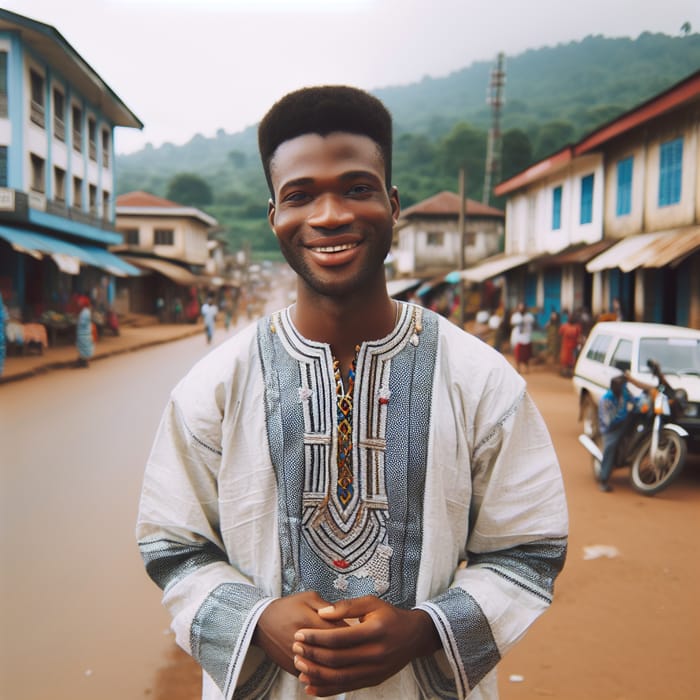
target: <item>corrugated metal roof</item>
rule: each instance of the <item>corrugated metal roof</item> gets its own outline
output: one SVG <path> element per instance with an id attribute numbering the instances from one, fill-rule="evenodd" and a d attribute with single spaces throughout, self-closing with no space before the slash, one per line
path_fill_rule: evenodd
<path id="1" fill-rule="evenodd" d="M 463 280 L 478 283 L 497 276 L 509 270 L 529 262 L 535 256 L 524 254 L 499 254 L 486 259 L 481 263 L 461 271 L 460 273 Z"/>
<path id="2" fill-rule="evenodd" d="M 700 247 L 700 225 L 671 232 L 651 245 L 646 259 L 641 265 L 645 268 L 657 268 L 677 265 L 694 252 Z"/>
<path id="3" fill-rule="evenodd" d="M 582 243 L 573 244 L 553 254 L 539 258 L 535 263 L 540 267 L 552 267 L 573 264 L 585 264 L 604 251 L 614 245 L 616 240 L 600 240 L 590 244 Z"/>
<path id="4" fill-rule="evenodd" d="M 605 253 L 591 261 L 586 270 L 590 272 L 617 267 L 625 273 L 642 267 L 647 268 L 660 268 L 669 265 L 678 264 L 700 247 L 700 226 L 684 227 L 685 228 L 637 235 L 623 239 Z"/>

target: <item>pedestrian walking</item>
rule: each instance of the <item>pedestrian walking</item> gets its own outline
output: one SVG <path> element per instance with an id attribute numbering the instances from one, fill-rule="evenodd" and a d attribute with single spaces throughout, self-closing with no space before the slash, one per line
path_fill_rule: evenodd
<path id="1" fill-rule="evenodd" d="M 92 357 L 94 353 L 94 336 L 90 300 L 88 296 L 84 295 L 79 297 L 77 302 L 79 309 L 76 331 L 76 343 L 78 354 L 77 367 L 88 367 L 89 361 Z"/>
<path id="2" fill-rule="evenodd" d="M 212 341 L 215 329 L 216 317 L 218 313 L 218 308 L 214 302 L 213 297 L 209 295 L 206 301 L 201 307 L 200 312 L 204 322 L 205 336 L 209 345 Z"/>
<path id="3" fill-rule="evenodd" d="M 511 336 L 510 340 L 518 372 L 529 371 L 529 364 L 532 354 L 532 332 L 535 321 L 534 316 L 526 309 L 525 304 L 521 302 L 518 305 L 510 320 L 511 326 Z"/>
<path id="4" fill-rule="evenodd" d="M 257 135 L 269 191 L 268 220 L 287 261 L 297 276 L 296 303 L 263 317 L 207 354 L 172 391 L 146 469 L 136 533 L 147 570 L 164 592 L 178 642 L 203 666 L 203 699 L 242 697 L 282 700 L 309 696 L 396 700 L 424 697 L 491 699 L 498 697 L 495 666 L 552 600 L 553 583 L 565 560 L 567 515 L 561 476 L 551 440 L 522 378 L 499 352 L 428 309 L 388 297 L 384 265 L 400 210 L 398 190 L 391 185 L 391 117 L 379 99 L 352 87 L 327 86 L 301 89 L 282 98 L 263 118 Z"/>

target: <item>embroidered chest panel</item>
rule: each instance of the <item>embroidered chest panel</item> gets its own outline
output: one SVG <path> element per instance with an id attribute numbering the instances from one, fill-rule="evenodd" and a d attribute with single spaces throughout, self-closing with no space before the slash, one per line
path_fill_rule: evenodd
<path id="1" fill-rule="evenodd" d="M 422 505 L 433 376 L 437 346 L 437 319 L 417 306 L 403 305 L 395 331 L 382 340 L 361 344 L 357 354 L 351 408 L 338 402 L 331 347 L 301 338 L 285 310 L 261 321 L 257 330 L 265 383 L 266 409 L 269 446 L 278 480 L 280 541 L 283 567 L 283 594 L 311 588 L 330 601 L 367 594 L 381 595 L 395 605 L 413 606 L 422 538 Z M 347 441 L 342 439 L 343 429 L 352 431 Z M 350 455 L 338 454 L 347 447 Z"/>

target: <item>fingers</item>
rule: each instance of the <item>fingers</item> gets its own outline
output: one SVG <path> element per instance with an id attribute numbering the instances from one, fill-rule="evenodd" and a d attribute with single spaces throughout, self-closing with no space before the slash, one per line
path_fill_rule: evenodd
<path id="1" fill-rule="evenodd" d="M 320 607 L 317 611 L 320 616 L 325 619 L 345 619 L 360 618 L 385 604 L 374 596 L 364 596 L 358 598 L 342 600 L 332 605 L 327 605 Z"/>

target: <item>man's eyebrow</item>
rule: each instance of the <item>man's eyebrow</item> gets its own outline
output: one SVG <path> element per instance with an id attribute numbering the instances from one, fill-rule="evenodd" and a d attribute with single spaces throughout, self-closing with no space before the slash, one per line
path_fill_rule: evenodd
<path id="1" fill-rule="evenodd" d="M 368 170 L 363 170 L 359 169 L 345 172 L 340 174 L 337 179 L 342 182 L 346 182 L 364 178 L 380 182 L 382 178 L 377 174 Z M 317 178 L 309 177 L 301 177 L 288 180 L 281 184 L 280 190 L 296 187 L 302 187 L 312 185 L 317 182 Z"/>

